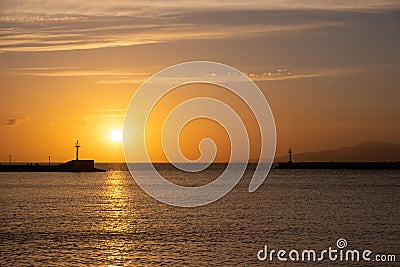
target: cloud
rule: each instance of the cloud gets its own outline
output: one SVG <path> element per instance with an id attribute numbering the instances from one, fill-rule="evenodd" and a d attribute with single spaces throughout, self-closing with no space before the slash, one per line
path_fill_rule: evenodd
<path id="1" fill-rule="evenodd" d="M 95 83 L 102 84 L 111 84 L 109 85 L 116 84 L 132 84 L 141 83 L 146 79 L 144 76 L 143 78 L 131 79 L 118 79 L 112 80 L 114 79 L 104 80 L 99 80 L 95 81 Z"/>
<path id="2" fill-rule="evenodd" d="M 318 68 L 308 69 L 310 68 L 301 68 L 295 69 L 288 67 L 272 68 L 268 70 L 259 72 L 244 72 L 250 79 L 256 82 L 267 81 L 278 81 L 289 80 L 304 79 L 328 77 L 333 77 L 353 75 L 359 73 L 370 70 L 376 70 L 386 66 L 375 66 L 373 67 L 340 67 Z M 214 73 L 204 73 L 204 80 L 209 80 L 210 76 L 213 82 L 219 83 L 224 82 L 232 82 L 236 81 L 239 82 L 243 81 L 240 75 L 227 73 L 223 75 L 218 75 Z M 175 84 L 177 79 L 182 79 L 181 75 L 177 77 L 171 76 L 167 77 L 163 77 L 162 80 L 165 84 Z M 185 81 L 192 81 L 202 79 L 198 76 L 192 76 L 194 77 L 185 76 Z"/>
<path id="3" fill-rule="evenodd" d="M 16 68 L 6 68 L 0 69 L 3 73 L 15 75 L 21 75 L 47 77 L 85 77 L 90 78 L 91 82 L 99 84 L 135 84 L 144 82 L 148 78 L 152 76 L 162 68 L 161 66 L 154 66 L 146 70 L 138 71 L 126 69 L 113 70 L 109 69 L 84 69 L 76 67 L 60 67 Z M 359 73 L 370 70 L 376 70 L 384 68 L 392 67 L 392 65 L 380 65 L 378 66 L 363 66 L 341 67 L 311 68 L 294 68 L 287 66 L 275 67 L 255 72 L 253 71 L 243 72 L 254 81 L 276 81 L 324 77 L 345 76 Z M 232 79 L 232 77 L 228 76 L 222 79 Z M 209 76 L 216 75 L 211 73 L 205 75 Z"/>
<path id="4" fill-rule="evenodd" d="M 86 126 L 92 122 L 94 121 L 111 119 L 113 120 L 118 119 L 122 119 L 125 115 L 126 109 L 98 109 L 100 110 L 95 110 L 92 112 L 84 116 L 84 120 L 81 122 L 82 126 Z"/>
<path id="5" fill-rule="evenodd" d="M 17 19 L 4 20 L 0 29 L 0 51 L 6 52 L 31 51 L 51 51 L 85 49 L 128 46 L 143 44 L 159 43 L 179 40 L 196 39 L 244 38 L 269 34 L 282 34 L 286 32 L 312 30 L 330 27 L 339 27 L 345 24 L 341 22 L 329 21 L 302 21 L 293 23 L 268 21 L 258 21 L 252 22 L 252 15 L 247 13 L 240 24 L 230 22 L 240 15 L 235 13 L 225 15 L 227 21 L 219 19 L 217 14 L 200 13 L 202 14 L 186 14 L 179 17 L 166 19 L 141 19 L 137 17 L 102 17 L 88 16 L 73 20 L 66 20 L 56 21 L 48 19 L 39 20 L 35 23 L 24 23 L 30 19 L 22 19 L 22 23 Z M 207 14 L 211 18 L 210 22 L 205 21 Z"/>
<path id="6" fill-rule="evenodd" d="M 150 7 L 147 1 L 84 1 L 35 1 L 19 0 L 17 5 L 14 1 L 0 1 L 0 52 L 51 51 L 104 48 L 159 43 L 182 40 L 195 39 L 247 38 L 273 34 L 285 34 L 297 31 L 307 31 L 344 26 L 358 19 L 358 13 L 373 12 L 393 12 L 400 9 L 399 1 L 335 1 L 331 0 L 319 1 L 296 1 L 292 0 L 274 1 L 225 1 L 221 3 L 213 1 L 199 1 L 194 5 L 185 1 L 152 1 Z"/>
<path id="7" fill-rule="evenodd" d="M 261 10 L 292 9 L 301 9 L 348 10 L 388 9 L 399 8 L 399 2 L 395 0 L 383 0 L 379 1 L 371 0 L 321 0 L 317 1 L 313 0 L 249 0 L 245 1 L 239 0 L 230 0 L 221 2 L 212 0 L 204 0 L 196 1 L 196 4 L 183 0 L 166 1 L 162 0 L 146 1 L 133 1 L 129 0 L 107 1 L 89 1 L 71 0 L 67 1 L 57 0 L 44 0 L 40 1 L 22 0 L 4 1 L 0 2 L 0 9 L 4 15 L 26 14 L 43 15 L 48 16 L 53 14 L 82 15 L 119 15 L 117 16 L 130 15 L 148 17 L 170 16 L 183 11 L 206 10 L 244 10 L 248 9 Z"/>
<path id="8" fill-rule="evenodd" d="M 75 68 L 26 68 L 18 69 L 7 69 L 5 73 L 11 74 L 26 75 L 33 76 L 56 77 L 79 77 L 100 76 L 128 76 L 132 75 L 132 72 L 126 71 L 99 70 L 90 70 Z"/>
<path id="9" fill-rule="evenodd" d="M 126 111 L 126 109 L 99 109 L 101 110 L 97 110 L 92 113 L 87 115 L 87 118 L 119 118 L 123 117 Z"/>
<path id="10" fill-rule="evenodd" d="M 272 81 L 289 80 L 309 78 L 331 77 L 338 76 L 344 76 L 351 75 L 362 72 L 366 68 L 358 67 L 339 67 L 335 68 L 315 69 L 307 69 L 293 70 L 289 68 L 283 67 L 285 68 L 278 68 L 273 70 L 269 70 L 261 73 L 246 73 L 253 81 Z"/>
<path id="11" fill-rule="evenodd" d="M 38 76 L 43 77 L 84 77 L 91 78 L 91 81 L 98 84 L 130 84 L 141 83 L 147 78 L 154 74 L 158 70 L 156 66 L 151 72 L 150 70 L 146 71 L 122 70 L 89 69 L 85 69 L 74 67 L 52 67 L 42 68 L 6 68 L 0 69 L 4 73 L 14 75 Z"/>
<path id="12" fill-rule="evenodd" d="M 8 127 L 15 126 L 21 123 L 22 122 L 28 121 L 31 118 L 24 116 L 14 116 L 9 118 L 3 123 L 3 124 L 4 127 Z"/>
<path id="13" fill-rule="evenodd" d="M 90 77 L 92 82 L 99 84 L 134 84 L 141 83 L 158 71 L 159 69 L 150 70 L 141 72 L 125 70 L 101 70 L 91 69 L 93 70 L 68 67 L 56 67 L 52 68 L 15 68 L 1 69 L 5 73 L 19 75 L 51 77 Z M 244 72 L 248 77 L 254 81 L 274 81 L 289 80 L 309 78 L 329 77 L 353 75 L 354 74 L 371 69 L 371 67 L 360 66 L 362 67 L 341 67 L 319 68 L 309 69 L 299 68 L 295 69 L 288 67 L 269 68 L 271 69 L 258 72 Z M 225 77 L 219 77 L 223 79 L 234 79 L 230 76 Z M 374 66 L 373 69 L 381 68 L 386 66 Z M 213 74 L 205 74 L 208 76 Z"/>

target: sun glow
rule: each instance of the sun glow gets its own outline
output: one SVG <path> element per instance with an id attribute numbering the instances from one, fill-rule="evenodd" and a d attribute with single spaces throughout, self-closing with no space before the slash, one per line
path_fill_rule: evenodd
<path id="1" fill-rule="evenodd" d="M 115 129 L 113 129 L 110 133 L 109 137 L 112 142 L 120 142 L 122 139 L 122 135 L 120 131 L 121 130 Z"/>

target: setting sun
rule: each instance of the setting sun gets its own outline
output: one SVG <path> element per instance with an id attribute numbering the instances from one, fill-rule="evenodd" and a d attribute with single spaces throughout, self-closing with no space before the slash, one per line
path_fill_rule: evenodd
<path id="1" fill-rule="evenodd" d="M 120 142 L 122 138 L 122 134 L 121 134 L 120 130 L 116 129 L 113 129 L 110 133 L 109 137 L 112 142 Z"/>

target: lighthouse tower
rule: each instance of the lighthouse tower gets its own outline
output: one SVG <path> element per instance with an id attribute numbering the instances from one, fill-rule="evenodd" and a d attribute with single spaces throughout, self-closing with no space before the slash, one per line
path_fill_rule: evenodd
<path id="1" fill-rule="evenodd" d="M 76 159 L 78 162 L 79 158 L 79 150 L 80 146 L 78 140 L 77 140 L 75 145 L 76 151 Z"/>
<path id="2" fill-rule="evenodd" d="M 288 151 L 289 155 L 289 161 L 287 162 L 292 163 L 292 151 L 290 147 Z"/>

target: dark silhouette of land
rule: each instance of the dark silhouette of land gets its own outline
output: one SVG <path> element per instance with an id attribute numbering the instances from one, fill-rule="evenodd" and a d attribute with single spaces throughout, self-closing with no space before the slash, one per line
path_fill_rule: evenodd
<path id="1" fill-rule="evenodd" d="M 367 170 L 400 170 L 400 162 L 291 162 L 278 162 L 278 165 L 274 168 L 279 169 L 344 169 Z"/>
<path id="2" fill-rule="evenodd" d="M 278 163 L 276 167 L 278 169 L 369 169 L 392 170 L 400 170 L 400 145 L 396 144 L 373 142 L 369 142 L 356 145 L 335 150 L 328 150 L 316 152 L 310 152 L 295 154 L 294 155 L 291 149 L 288 150 L 288 156 L 277 158 Z M 287 161 L 278 161 L 281 159 L 287 159 Z"/>
<path id="3" fill-rule="evenodd" d="M 103 172 L 106 170 L 99 169 L 94 167 L 94 160 L 72 160 L 67 162 L 55 165 L 41 164 L 28 164 L 30 163 L 24 164 L 0 164 L 0 172 Z"/>
<path id="4" fill-rule="evenodd" d="M 25 164 L 11 164 L 11 155 L 9 155 L 10 159 L 10 164 L 0 164 L 0 172 L 105 172 L 105 170 L 99 169 L 94 167 L 94 160 L 79 160 L 79 151 L 80 145 L 77 139 L 75 146 L 76 150 L 76 158 L 77 159 L 55 165 L 50 165 L 50 155 L 48 164 L 39 164 L 37 163 L 33 164 L 29 163 Z"/>
<path id="5" fill-rule="evenodd" d="M 379 142 L 365 142 L 367 143 L 362 143 L 337 149 L 312 152 L 296 153 L 295 149 L 293 149 L 293 162 L 325 162 L 329 161 L 338 162 L 374 162 L 391 161 L 395 162 L 400 161 L 400 144 Z M 284 162 L 289 160 L 289 155 L 287 155 L 276 157 L 274 162 Z"/>

